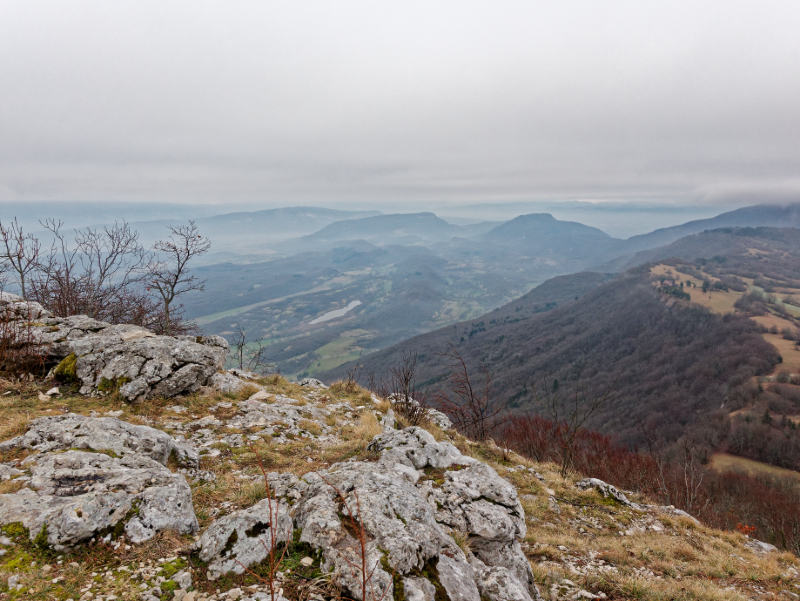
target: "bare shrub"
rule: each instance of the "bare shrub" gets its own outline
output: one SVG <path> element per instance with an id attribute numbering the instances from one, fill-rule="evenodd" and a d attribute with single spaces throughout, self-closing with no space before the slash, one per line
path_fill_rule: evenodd
<path id="1" fill-rule="evenodd" d="M 263 338 L 253 341 L 248 341 L 248 334 L 243 328 L 239 327 L 233 336 L 231 343 L 231 352 L 235 365 L 241 370 L 246 370 L 261 375 L 265 375 L 276 372 L 277 367 L 275 364 L 268 361 L 266 357 L 266 353 L 265 342 Z"/>
<path id="2" fill-rule="evenodd" d="M 449 390 L 439 391 L 436 396 L 437 401 L 452 420 L 455 427 L 469 437 L 478 440 L 486 440 L 505 420 L 503 406 L 490 395 L 491 376 L 486 367 L 481 368 L 483 384 L 479 389 L 474 383 L 464 358 L 458 351 L 452 349 L 444 354 L 451 362 L 451 373 L 449 379 Z"/>
<path id="3" fill-rule="evenodd" d="M 181 315 L 181 306 L 173 304 L 180 296 L 192 291 L 200 291 L 204 289 L 204 282 L 189 272 L 188 263 L 194 258 L 207 252 L 210 247 L 210 240 L 201 234 L 194 221 L 189 221 L 188 224 L 170 227 L 170 235 L 167 239 L 156 242 L 154 246 L 155 254 L 147 269 L 146 281 L 148 290 L 155 292 L 161 306 L 161 310 L 156 329 L 159 333 L 170 334 L 182 333 L 191 329 L 191 325 L 184 322 Z"/>
<path id="4" fill-rule="evenodd" d="M 188 265 L 193 258 L 208 251 L 211 242 L 199 232 L 194 222 L 169 228 L 169 238 L 156 242 L 150 253 L 139 242 L 139 233 L 124 221 L 103 227 L 77 229 L 68 234 L 61 220 L 49 219 L 40 222 L 49 240 L 49 247 L 44 249 L 39 238 L 25 232 L 15 218 L 11 223 L 0 223 L 0 282 L 9 274 L 15 274 L 17 287 L 23 297 L 35 300 L 57 316 L 83 315 L 114 323 L 131 323 L 144 326 L 163 334 L 187 333 L 194 326 L 185 322 L 177 299 L 185 293 L 203 289 L 203 282 L 190 273 Z"/>
<path id="5" fill-rule="evenodd" d="M 586 424 L 595 412 L 606 404 L 611 394 L 590 395 L 583 386 L 577 386 L 567 398 L 562 398 L 559 388 L 558 380 L 554 380 L 550 386 L 542 386 L 542 400 L 550 414 L 550 418 L 556 426 L 557 440 L 559 451 L 562 477 L 566 476 L 567 472 L 573 468 L 576 445 L 578 436 L 585 428 Z"/>
<path id="6" fill-rule="evenodd" d="M 71 239 L 66 238 L 61 221 L 51 219 L 40 222 L 52 238 L 50 248 L 40 256 L 30 288 L 32 297 L 57 316 L 84 314 L 96 319 L 118 323 L 122 322 L 149 325 L 157 308 L 140 287 L 147 255 L 139 240 L 139 234 L 123 221 L 101 228 L 87 228 L 75 231 Z"/>
<path id="7" fill-rule="evenodd" d="M 350 395 L 358 393 L 361 389 L 358 383 L 359 366 L 355 365 L 348 369 L 344 379 L 332 383 L 330 387 L 331 391 L 337 394 L 350 394 Z"/>
<path id="8" fill-rule="evenodd" d="M 291 541 L 291 527 L 284 541 L 281 535 L 278 522 L 279 512 L 279 501 L 273 495 L 265 466 L 261 458 L 251 445 L 250 450 L 255 457 L 263 478 L 266 498 L 268 502 L 268 527 L 266 537 L 259 540 L 267 554 L 265 561 L 266 575 L 260 574 L 249 568 L 237 560 L 240 566 L 249 574 L 268 587 L 271 601 L 276 601 L 280 596 L 280 587 L 277 578 L 282 563 L 288 552 Z"/>
<path id="9" fill-rule="evenodd" d="M 46 348 L 40 344 L 35 334 L 34 325 L 31 315 L 11 315 L 8 311 L 0 311 L 0 372 L 12 374 L 44 374 L 48 353 Z"/>
<path id="10" fill-rule="evenodd" d="M 409 351 L 403 354 L 400 364 L 390 369 L 391 385 L 390 399 L 393 403 L 393 410 L 411 426 L 421 426 L 429 421 L 429 410 L 426 404 L 424 396 L 416 389 L 416 376 L 417 354 Z"/>
<path id="11" fill-rule="evenodd" d="M 354 575 L 358 577 L 360 582 L 360 600 L 365 601 L 383 601 L 389 590 L 388 586 L 379 596 L 374 585 L 373 576 L 381 561 L 376 561 L 374 565 L 370 566 L 367 556 L 367 533 L 361 515 L 361 507 L 357 490 L 353 488 L 352 493 L 355 504 L 355 512 L 354 512 L 341 489 L 322 476 L 322 480 L 335 492 L 341 506 L 340 516 L 346 522 L 343 527 L 354 536 L 358 545 L 356 561 L 352 561 L 343 554 L 341 556 L 352 570 Z"/>
<path id="12" fill-rule="evenodd" d="M 27 297 L 27 285 L 30 275 L 37 269 L 41 244 L 39 240 L 30 234 L 26 234 L 15 217 L 10 223 L 0 223 L 0 265 L 4 271 L 12 271 L 16 273 L 22 296 Z"/>

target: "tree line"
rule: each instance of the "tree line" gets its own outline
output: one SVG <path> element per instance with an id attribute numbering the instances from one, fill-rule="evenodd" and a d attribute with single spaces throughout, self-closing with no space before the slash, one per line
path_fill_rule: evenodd
<path id="1" fill-rule="evenodd" d="M 25 298 L 37 302 L 57 316 L 82 315 L 113 323 L 130 323 L 144 326 L 160 334 L 176 335 L 190 331 L 194 327 L 185 320 L 180 298 L 187 292 L 203 290 L 204 282 L 191 273 L 189 262 L 210 250 L 210 241 L 200 232 L 193 220 L 181 225 L 169 226 L 167 236 L 147 248 L 141 243 L 139 232 L 124 221 L 105 226 L 67 230 L 61 220 L 47 219 L 40 222 L 43 231 L 38 235 L 26 231 L 15 217 L 12 221 L 0 222 L 0 290 L 9 284 Z"/>
<path id="2" fill-rule="evenodd" d="M 593 414 L 615 404 L 613 392 L 596 391 L 586 386 L 564 390 L 558 380 L 551 380 L 535 388 L 544 414 L 510 412 L 491 390 L 491 373 L 486 367 L 473 374 L 455 347 L 442 354 L 451 367 L 450 376 L 431 397 L 430 405 L 416 384 L 418 355 L 407 351 L 392 370 L 389 385 L 377 388 L 393 400 L 396 412 L 412 425 L 425 423 L 427 407 L 436 407 L 446 412 L 460 432 L 476 440 L 494 440 L 505 453 L 512 451 L 536 461 L 557 463 L 563 477 L 572 472 L 602 479 L 621 488 L 643 494 L 653 502 L 681 508 L 711 526 L 750 534 L 800 554 L 800 480 L 765 474 L 755 475 L 737 471 L 718 472 L 709 465 L 711 449 L 686 434 L 665 449 L 656 430 L 643 430 L 644 448 L 635 450 L 587 427 Z M 766 429 L 774 426 L 766 414 L 750 441 L 755 445 L 757 436 L 764 437 Z M 737 448 L 734 435 L 730 451 L 746 454 L 743 443 Z M 785 447 L 777 452 L 786 456 Z"/>

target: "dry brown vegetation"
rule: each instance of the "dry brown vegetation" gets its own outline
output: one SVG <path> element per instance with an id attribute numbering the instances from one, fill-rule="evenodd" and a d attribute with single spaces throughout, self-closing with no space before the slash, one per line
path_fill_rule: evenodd
<path id="1" fill-rule="evenodd" d="M 644 513 L 612 503 L 592 491 L 581 491 L 573 485 L 580 475 L 570 472 L 563 478 L 558 464 L 528 460 L 490 441 L 474 442 L 455 432 L 433 429 L 437 440 L 450 440 L 466 453 L 490 464 L 517 487 L 527 515 L 526 551 L 546 600 L 568 579 L 579 589 L 604 593 L 611 599 L 684 600 L 765 599 L 791 586 L 792 569 L 800 567 L 797 558 L 787 553 L 758 554 L 743 546 L 747 539 L 741 533 L 713 530 L 682 518 Z M 278 377 L 262 381 L 269 393 L 305 398 L 307 403 L 328 406 L 345 400 L 347 409 L 330 415 L 325 423 L 334 428 L 336 437 L 323 443 L 315 437 L 279 442 L 263 439 L 243 448 L 220 447 L 221 454 L 213 459 L 201 457 L 201 468 L 215 473 L 215 481 L 193 483 L 193 501 L 202 528 L 224 512 L 254 504 L 267 494 L 261 471 L 291 471 L 299 475 L 350 458 L 373 459 L 364 447 L 382 429 L 377 418 L 389 409 L 389 402 L 365 403 L 371 396 L 365 389 L 335 389 L 309 395 L 309 391 Z M 60 557 L 32 549 L 13 555 L 24 585 L 24 596 L 12 596 L 1 587 L 9 573 L 9 558 L 0 558 L 0 599 L 64 600 L 80 598 L 81 588 L 97 579 L 92 573 L 101 574 L 104 594 L 115 594 L 121 600 L 136 600 L 140 583 L 119 567 L 138 561 L 177 557 L 191 545 L 191 538 L 163 534 L 144 545 L 114 550 L 106 545 L 88 545 Z M 0 393 L 0 423 L 2 439 L 21 432 L 33 417 L 70 410 L 82 413 L 122 411 L 121 418 L 170 430 L 170 424 L 208 415 L 230 417 L 235 408 L 213 407 L 221 401 L 236 402 L 252 391 L 229 396 L 209 391 L 177 399 L 128 405 L 112 398 L 87 398 L 67 395 L 42 402 L 37 395 L 42 383 L 5 383 Z M 210 584 L 197 569 L 194 574 L 196 589 L 209 592 L 236 586 L 263 586 L 256 577 L 247 574 Z M 301 586 L 311 586 L 311 581 L 289 581 L 284 591 L 301 600 Z M 329 579 L 319 578 L 315 585 L 331 599 L 337 593 Z M 170 411 L 172 405 L 186 406 L 187 412 Z M 663 530 L 647 529 L 656 519 Z M 468 549 L 469 539 L 455 537 Z"/>

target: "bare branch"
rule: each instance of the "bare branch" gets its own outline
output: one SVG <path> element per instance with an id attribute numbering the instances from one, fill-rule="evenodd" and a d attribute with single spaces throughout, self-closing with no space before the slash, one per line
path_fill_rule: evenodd
<path id="1" fill-rule="evenodd" d="M 165 333 L 173 333 L 177 327 L 173 302 L 180 296 L 191 291 L 203 291 L 205 282 L 190 273 L 188 267 L 189 260 L 207 252 L 210 247 L 210 241 L 201 234 L 194 221 L 190 221 L 186 224 L 170 227 L 170 237 L 155 243 L 154 248 L 156 254 L 148 269 L 147 280 L 148 288 L 157 294 L 162 304 L 162 314 L 160 330 Z"/>
<path id="2" fill-rule="evenodd" d="M 453 421 L 455 426 L 467 435 L 477 440 L 486 440 L 504 420 L 503 407 L 491 397 L 491 375 L 485 367 L 482 368 L 483 384 L 481 391 L 477 392 L 464 357 L 455 348 L 451 348 L 444 356 L 450 359 L 451 365 L 451 374 L 449 380 L 449 391 L 440 391 L 436 397 L 438 402 Z"/>
<path id="3" fill-rule="evenodd" d="M 37 267 L 39 258 L 40 246 L 39 240 L 32 235 L 25 233 L 21 225 L 15 217 L 9 224 L 0 223 L 0 263 L 4 270 L 14 271 L 16 273 L 22 297 L 27 298 L 28 291 L 27 286 L 29 276 Z"/>

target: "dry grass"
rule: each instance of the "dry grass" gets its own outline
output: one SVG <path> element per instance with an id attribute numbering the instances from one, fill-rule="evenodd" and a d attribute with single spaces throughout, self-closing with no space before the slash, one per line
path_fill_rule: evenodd
<path id="1" fill-rule="evenodd" d="M 372 393 L 359 385 L 353 381 L 345 380 L 341 380 L 332 383 L 329 388 L 328 392 L 340 401 L 348 401 L 355 406 L 359 407 L 370 406 L 376 406 L 372 399 Z"/>
<path id="2" fill-rule="evenodd" d="M 744 293 L 733 291 L 709 290 L 705 293 L 702 289 L 703 281 L 697 278 L 682 272 L 673 266 L 659 264 L 651 268 L 650 273 L 656 277 L 667 277 L 693 284 L 693 286 L 684 286 L 683 291 L 689 294 L 691 302 L 701 305 L 718 314 L 724 314 L 736 312 L 735 303 Z M 713 283 L 720 280 L 701 271 L 708 281 Z"/>
<path id="3" fill-rule="evenodd" d="M 763 334 L 764 339 L 775 347 L 782 357 L 782 362 L 777 365 L 773 373 L 774 374 L 784 371 L 792 373 L 800 373 L 800 350 L 798 352 L 795 341 L 786 340 L 779 334 L 768 334 Z"/>
<path id="4" fill-rule="evenodd" d="M 749 459 L 725 453 L 715 453 L 711 459 L 710 466 L 717 471 L 721 472 L 732 471 L 736 471 L 745 473 L 749 475 L 767 475 L 800 480 L 800 472 L 775 466 Z"/>
<path id="5" fill-rule="evenodd" d="M 298 422 L 298 427 L 313 435 L 318 436 L 322 433 L 322 427 L 318 422 L 311 420 L 303 419 Z"/>
<path id="6" fill-rule="evenodd" d="M 733 291 L 718 291 L 710 290 L 703 293 L 701 280 L 684 273 L 669 265 L 659 264 L 651 268 L 650 272 L 652 276 L 674 278 L 683 282 L 693 282 L 694 287 L 686 286 L 683 290 L 690 295 L 691 302 L 701 305 L 718 314 L 733 313 L 737 311 L 734 305 L 745 293 Z M 772 374 L 773 376 L 782 371 L 793 373 L 800 373 L 800 353 L 794 341 L 784 340 L 781 334 L 764 333 L 763 338 L 777 349 L 782 358 L 782 363 L 778 364 Z M 777 328 L 779 332 L 788 327 L 792 331 L 797 329 L 796 325 L 789 319 L 773 314 L 750 317 L 753 321 L 766 328 Z M 798 292 L 794 289 L 782 289 L 782 296 Z M 743 278 L 748 284 L 750 290 L 754 287 L 753 280 L 749 278 Z M 709 276 L 708 280 L 713 282 L 717 279 Z M 795 305 L 789 305 L 789 309 Z"/>
<path id="7" fill-rule="evenodd" d="M 719 531 L 697 524 L 690 519 L 662 514 L 655 516 L 663 530 L 659 532 L 637 528 L 646 522 L 647 514 L 606 501 L 594 490 L 583 491 L 574 486 L 579 474 L 561 478 L 557 464 L 535 463 L 512 454 L 507 454 L 491 443 L 475 443 L 457 435 L 451 439 L 463 452 L 488 463 L 517 487 L 526 514 L 528 551 L 536 579 L 544 594 L 567 578 L 583 589 L 596 593 L 603 592 L 611 599 L 714 601 L 762 598 L 757 590 L 769 596 L 790 588 L 792 575 L 788 568 L 800 569 L 799 559 L 788 553 L 774 553 L 762 556 L 745 547 L 746 538 L 741 533 Z M 589 562 L 603 560 L 608 571 L 599 570 L 577 573 L 568 566 L 576 566 L 579 571 Z M 513 469 L 517 464 L 532 467 L 545 479 L 542 483 L 528 471 Z M 548 498 L 552 493 L 557 509 Z"/>
<path id="8" fill-rule="evenodd" d="M 713 601 L 765 598 L 791 588 L 789 567 L 800 568 L 800 563 L 793 555 L 773 553 L 762 557 L 744 547 L 745 538 L 740 533 L 715 531 L 682 518 L 658 515 L 663 531 L 639 531 L 646 515 L 604 500 L 594 491 L 581 491 L 575 486 L 576 474 L 561 478 L 556 464 L 531 462 L 490 442 L 477 443 L 453 432 L 426 425 L 438 440 L 449 440 L 466 454 L 486 462 L 517 487 L 527 518 L 526 550 L 543 594 L 566 579 L 593 593 L 603 592 L 611 599 Z M 213 458 L 201 456 L 201 468 L 213 472 L 216 480 L 193 483 L 193 502 L 202 529 L 225 512 L 252 505 L 264 497 L 266 491 L 259 475 L 259 461 L 270 471 L 290 471 L 299 475 L 351 458 L 374 460 L 364 447 L 382 430 L 378 417 L 389 409 L 388 402 L 374 403 L 369 393 L 360 387 L 347 391 L 339 388 L 327 392 L 335 403 L 345 401 L 360 412 L 354 421 L 347 410 L 327 416 L 326 423 L 338 433 L 337 442 L 305 438 L 281 444 L 269 437 L 254 441 L 251 447 L 235 448 L 219 444 L 220 454 Z M 235 396 L 205 393 L 168 400 L 129 405 L 110 398 L 89 399 L 70 396 L 40 402 L 33 386 L 4 397 L 0 396 L 0 439 L 21 433 L 29 421 L 38 416 L 71 410 L 83 413 L 122 410 L 122 419 L 141 422 L 186 421 L 210 413 L 211 405 L 248 397 L 251 391 Z M 103 573 L 130 562 L 175 555 L 192 542 L 187 538 L 163 533 L 150 542 L 122 552 L 98 545 L 65 555 L 64 563 L 47 574 L 33 568 L 24 570 L 25 599 L 79 599 L 81 587 L 91 580 L 91 571 Z M 324 405 L 317 392 L 305 390 L 276 376 L 260 382 L 271 392 Z M 138 585 L 122 572 L 102 590 L 121 599 L 136 598 Z M 585 564 L 602 560 L 609 570 L 580 572 Z M 451 533 L 465 552 L 472 541 L 462 532 Z M 215 409 L 214 414 L 223 420 L 237 411 L 235 407 Z M 300 427 L 314 434 L 321 426 L 309 419 L 300 423 Z M 205 582 L 196 571 L 196 585 L 201 589 L 220 585 Z M 166 411 L 165 407 L 175 404 L 187 407 L 185 414 Z M 0 492 L 10 492 L 19 485 L 11 481 L 0 484 Z M 535 469 L 544 479 L 542 483 L 528 470 L 516 469 L 520 465 Z M 62 575 L 66 580 L 54 586 L 51 579 Z M 78 561 L 79 568 L 66 567 L 72 560 Z"/>

